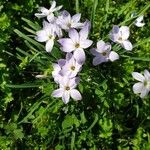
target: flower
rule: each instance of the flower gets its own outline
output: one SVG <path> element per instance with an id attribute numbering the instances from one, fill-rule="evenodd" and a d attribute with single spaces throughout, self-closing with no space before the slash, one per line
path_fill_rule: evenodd
<path id="1" fill-rule="evenodd" d="M 63 29 L 67 31 L 72 28 L 76 28 L 77 29 L 83 27 L 84 24 L 79 22 L 81 17 L 81 13 L 80 15 L 79 13 L 74 15 L 75 16 L 70 17 L 72 16 L 66 11 L 63 11 L 61 15 L 57 17 L 59 18 L 56 20 L 56 23 Z"/>
<path id="2" fill-rule="evenodd" d="M 50 9 L 46 9 L 45 7 L 41 7 L 39 8 L 39 12 L 42 12 L 40 13 L 36 13 L 35 16 L 39 18 L 42 18 L 47 17 L 47 19 L 49 22 L 53 21 L 54 17 L 54 12 L 59 10 L 63 7 L 61 6 L 56 7 L 56 3 L 54 0 L 51 5 Z"/>
<path id="3" fill-rule="evenodd" d="M 58 61 L 58 65 L 57 63 L 53 63 L 53 68 L 52 75 L 54 79 L 55 82 L 59 84 L 60 81 L 62 80 L 63 76 L 61 72 L 63 66 L 65 65 L 66 61 L 67 60 L 61 59 L 59 60 Z"/>
<path id="4" fill-rule="evenodd" d="M 95 66 L 104 62 L 110 61 L 109 60 L 113 62 L 114 61 L 120 58 L 119 57 L 119 56 L 116 52 L 112 51 L 111 50 L 111 45 L 109 43 L 105 43 L 105 42 L 101 40 L 97 42 L 97 48 L 95 49 L 91 49 L 91 53 L 96 57 L 93 59 L 93 65 Z"/>
<path id="5" fill-rule="evenodd" d="M 52 28 L 53 28 L 55 34 L 60 38 L 63 36 L 62 31 L 62 30 L 56 23 L 56 19 L 54 19 L 54 21 L 50 23 L 46 21 L 43 21 L 43 29 Z"/>
<path id="6" fill-rule="evenodd" d="M 144 70 L 144 76 L 141 74 L 137 72 L 133 72 L 132 74 L 133 78 L 139 81 L 141 81 L 133 85 L 133 92 L 136 94 L 140 93 L 140 97 L 143 98 L 148 95 L 148 94 L 150 90 L 150 74 L 148 70 Z"/>
<path id="7" fill-rule="evenodd" d="M 82 65 L 78 63 L 75 59 L 72 54 L 67 54 L 71 56 L 67 56 L 71 58 L 68 58 L 68 60 L 66 60 L 66 62 L 64 66 L 63 65 L 61 73 L 64 75 L 68 76 L 69 78 L 73 78 L 74 77 L 78 74 L 79 70 L 80 72 L 82 68 Z"/>
<path id="8" fill-rule="evenodd" d="M 74 29 L 69 30 L 69 37 L 71 38 L 63 38 L 58 40 L 59 44 L 60 43 L 62 47 L 62 51 L 67 52 L 74 52 L 74 57 L 79 64 L 83 64 L 85 61 L 85 53 L 83 49 L 85 49 L 91 46 L 93 42 L 94 41 L 92 41 L 88 39 L 89 27 L 86 26 L 82 28 L 79 33 Z"/>
<path id="9" fill-rule="evenodd" d="M 75 100 L 81 100 L 82 98 L 81 94 L 80 93 L 77 89 L 75 89 L 79 81 L 79 78 L 74 78 L 70 79 L 66 77 L 64 77 L 61 81 L 59 85 L 59 89 L 53 91 L 52 94 L 53 97 L 62 97 L 63 102 L 66 104 L 69 102 L 70 98 L 70 97 L 74 99 Z"/>
<path id="10" fill-rule="evenodd" d="M 142 15 L 140 16 L 135 20 L 134 24 L 138 27 L 142 27 L 146 24 L 143 22 L 142 23 L 144 16 Z"/>
<path id="11" fill-rule="evenodd" d="M 118 43 L 124 48 L 127 50 L 130 50 L 128 51 L 132 50 L 133 47 L 131 43 L 128 39 L 130 34 L 129 29 L 130 28 L 126 26 L 122 26 L 119 28 L 120 27 L 115 25 L 110 33 L 110 38 L 113 42 Z"/>
<path id="12" fill-rule="evenodd" d="M 45 48 L 47 52 L 51 52 L 53 48 L 55 36 L 56 36 L 55 32 L 55 28 L 53 28 L 53 25 L 48 25 L 50 26 L 46 26 L 41 30 L 36 33 L 37 36 L 35 38 L 37 41 L 42 42 L 46 42 L 46 44 Z"/>

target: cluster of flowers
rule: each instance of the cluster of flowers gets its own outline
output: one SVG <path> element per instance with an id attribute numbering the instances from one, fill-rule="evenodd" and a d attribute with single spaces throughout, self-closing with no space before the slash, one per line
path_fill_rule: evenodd
<path id="1" fill-rule="evenodd" d="M 39 8 L 40 13 L 36 13 L 35 16 L 39 18 L 47 17 L 47 21 L 43 20 L 43 29 L 37 32 L 36 40 L 40 42 L 46 42 L 45 48 L 47 52 L 51 52 L 53 48 L 56 37 L 57 41 L 60 45 L 60 49 L 64 52 L 66 52 L 66 59 L 61 59 L 56 62 L 58 63 L 53 64 L 54 71 L 52 73 L 55 82 L 59 85 L 59 89 L 53 91 L 52 96 L 55 97 L 62 97 L 63 103 L 68 103 L 71 96 L 75 100 L 81 100 L 82 98 L 81 94 L 76 88 L 78 84 L 80 79 L 79 80 L 78 74 L 81 70 L 84 63 L 85 63 L 86 57 L 84 50 L 90 47 L 94 42 L 88 38 L 91 26 L 90 22 L 88 20 L 83 23 L 80 22 L 81 14 L 76 14 L 72 16 L 65 10 L 61 12 L 58 12 L 62 7 L 62 6 L 56 7 L 56 3 L 54 0 L 49 10 L 43 7 Z M 111 43 L 106 43 L 101 40 L 97 42 L 97 48 L 92 48 L 90 52 L 94 55 L 93 64 L 95 66 L 108 61 L 114 61 L 119 59 L 119 55 L 114 51 L 111 50 Z M 131 51 L 133 47 L 131 43 L 128 39 L 130 34 L 129 27 L 125 26 L 120 27 L 115 25 L 109 35 L 111 40 L 113 42 L 118 44 L 128 51 Z M 136 19 L 135 25 L 140 27 L 144 25 L 144 23 L 141 23 L 142 17 Z M 140 93 L 136 89 L 134 85 L 134 93 Z M 62 38 L 66 33 L 69 37 Z M 144 86 L 146 81 L 141 80 L 143 84 Z M 55 12 L 57 12 L 56 16 Z M 141 97 L 143 97 L 143 93 Z M 147 81 L 147 76 L 146 79 Z"/>

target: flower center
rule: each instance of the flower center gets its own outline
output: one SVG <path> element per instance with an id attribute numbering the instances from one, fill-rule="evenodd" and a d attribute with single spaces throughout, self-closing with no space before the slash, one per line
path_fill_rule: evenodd
<path id="1" fill-rule="evenodd" d="M 146 80 L 144 81 L 144 85 L 146 88 L 150 88 L 150 82 Z"/>
<path id="2" fill-rule="evenodd" d="M 49 39 L 52 39 L 54 37 L 51 35 L 49 35 Z"/>
<path id="3" fill-rule="evenodd" d="M 102 55 L 105 56 L 108 54 L 105 52 L 103 52 Z"/>
<path id="4" fill-rule="evenodd" d="M 75 70 L 75 66 L 71 66 L 71 70 L 74 71 Z"/>
<path id="5" fill-rule="evenodd" d="M 122 37 L 119 37 L 118 40 L 121 41 L 123 40 Z"/>
<path id="6" fill-rule="evenodd" d="M 68 23 L 67 25 L 70 29 L 71 27 L 71 23 Z"/>
<path id="7" fill-rule="evenodd" d="M 76 48 L 79 48 L 80 46 L 79 42 L 78 44 L 77 42 L 75 45 Z"/>
<path id="8" fill-rule="evenodd" d="M 71 87 L 67 86 L 66 85 L 65 90 L 69 91 L 71 89 L 69 88 Z"/>

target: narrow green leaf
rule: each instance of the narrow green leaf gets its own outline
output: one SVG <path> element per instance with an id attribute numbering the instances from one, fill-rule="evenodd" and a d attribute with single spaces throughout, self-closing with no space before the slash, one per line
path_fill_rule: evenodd
<path id="1" fill-rule="evenodd" d="M 138 57 L 132 57 L 125 55 L 121 55 L 122 57 L 127 58 L 133 60 L 142 61 L 146 61 L 150 62 L 150 58 L 146 58 Z"/>
<path id="2" fill-rule="evenodd" d="M 30 84 L 22 84 L 18 85 L 8 84 L 6 86 L 10 88 L 38 88 L 40 86 L 42 85 Z"/>
<path id="3" fill-rule="evenodd" d="M 96 10 L 98 5 L 98 0 L 94 0 L 93 5 L 91 16 L 91 22 L 93 29 L 94 27 L 94 23 Z"/>
<path id="4" fill-rule="evenodd" d="M 79 13 L 80 9 L 79 11 L 79 0 L 76 0 L 76 6 L 75 4 L 76 8 L 76 13 Z"/>
<path id="5" fill-rule="evenodd" d="M 25 18 L 20 18 L 27 23 L 30 27 L 36 31 L 40 30 L 41 27 L 37 24 L 36 24 L 29 20 Z"/>
<path id="6" fill-rule="evenodd" d="M 30 29 L 27 27 L 23 26 L 24 29 L 30 33 L 35 35 L 36 33 L 34 30 Z"/>
<path id="7" fill-rule="evenodd" d="M 41 44 L 37 42 L 23 33 L 16 29 L 13 31 L 17 34 L 19 34 L 17 35 L 28 41 L 34 45 L 39 49 L 44 49 L 44 46 Z"/>

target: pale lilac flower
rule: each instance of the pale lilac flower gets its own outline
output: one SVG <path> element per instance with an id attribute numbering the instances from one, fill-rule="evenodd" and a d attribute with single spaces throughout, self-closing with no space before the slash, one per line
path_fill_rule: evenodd
<path id="1" fill-rule="evenodd" d="M 43 21 L 43 29 L 53 28 L 55 34 L 60 38 L 63 36 L 62 31 L 63 30 L 59 27 L 60 26 L 56 24 L 56 19 L 54 19 L 54 21 L 50 23 L 46 21 Z"/>
<path id="2" fill-rule="evenodd" d="M 74 78 L 70 79 L 66 77 L 64 77 L 60 83 L 59 88 L 59 89 L 53 91 L 52 96 L 55 97 L 62 97 L 63 102 L 66 104 L 69 102 L 70 98 L 70 97 L 74 99 L 75 100 L 81 100 L 82 98 L 81 94 L 80 93 L 77 89 L 75 89 L 79 81 L 78 82 L 79 78 Z"/>
<path id="3" fill-rule="evenodd" d="M 143 15 L 139 16 L 135 21 L 134 24 L 138 27 L 143 27 L 145 24 L 143 21 L 144 16 Z"/>
<path id="4" fill-rule="evenodd" d="M 61 59 L 57 61 L 59 62 L 57 63 L 53 63 L 53 68 L 52 75 L 54 79 L 55 82 L 59 84 L 60 82 L 63 78 L 63 74 L 61 72 L 63 66 L 65 65 L 66 61 L 67 60 Z"/>
<path id="5" fill-rule="evenodd" d="M 62 51 L 67 52 L 74 52 L 74 57 L 77 61 L 78 63 L 83 64 L 85 61 L 85 53 L 83 49 L 85 49 L 91 46 L 93 42 L 94 41 L 92 41 L 88 39 L 87 40 L 88 36 L 89 30 L 87 26 L 86 26 L 82 29 L 81 29 L 79 33 L 74 29 L 69 30 L 69 37 L 71 38 L 63 38 L 57 41 L 62 45 Z"/>
<path id="6" fill-rule="evenodd" d="M 119 28 L 120 27 L 115 25 L 110 33 L 110 38 L 113 42 L 118 43 L 124 48 L 127 50 L 130 50 L 128 51 L 132 50 L 133 47 L 131 43 L 128 39 L 130 34 L 129 27 L 125 26 L 122 26 Z"/>
<path id="7" fill-rule="evenodd" d="M 105 41 L 99 40 L 101 41 L 97 42 L 97 47 L 96 49 L 92 49 L 91 52 L 95 57 L 93 60 L 93 65 L 95 66 L 104 62 L 110 61 L 109 60 L 113 62 L 114 61 L 120 58 L 119 57 L 119 56 L 116 52 L 112 51 L 111 50 L 111 45 L 108 43 L 103 42 Z"/>
<path id="8" fill-rule="evenodd" d="M 58 17 L 57 21 L 56 22 L 61 28 L 67 31 L 72 28 L 76 28 L 77 29 L 83 27 L 84 24 L 79 22 L 81 17 L 81 14 L 75 14 L 75 15 L 71 17 L 71 16 L 67 11 L 63 11 L 61 15 L 59 16 Z"/>
<path id="9" fill-rule="evenodd" d="M 54 0 L 51 5 L 50 9 L 46 9 L 45 7 L 41 7 L 39 8 L 39 12 L 42 12 L 40 13 L 36 13 L 35 16 L 39 18 L 42 18 L 47 17 L 47 20 L 50 22 L 54 20 L 54 12 L 59 10 L 63 7 L 61 6 L 56 7 L 56 3 Z"/>
<path id="10" fill-rule="evenodd" d="M 68 76 L 68 78 L 72 78 L 76 76 L 78 73 L 79 72 L 81 71 L 82 67 L 82 65 L 78 63 L 75 59 L 71 53 L 70 56 L 67 57 L 68 61 L 67 59 L 66 62 L 64 66 L 62 68 L 61 73 L 66 76 Z"/>
<path id="11" fill-rule="evenodd" d="M 46 26 L 41 30 L 36 33 L 37 36 L 35 38 L 37 41 L 42 42 L 46 42 L 46 44 L 45 48 L 47 52 L 51 52 L 53 48 L 54 44 L 54 40 L 56 36 L 55 31 L 55 27 L 54 29 L 53 25 L 48 25 L 50 26 Z"/>
<path id="12" fill-rule="evenodd" d="M 132 74 L 133 78 L 139 81 L 138 83 L 134 84 L 133 89 L 134 93 L 136 94 L 140 93 L 140 97 L 143 98 L 148 95 L 148 94 L 150 90 L 150 74 L 148 70 L 144 70 L 144 75 L 141 74 L 137 72 L 133 72 Z"/>

